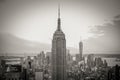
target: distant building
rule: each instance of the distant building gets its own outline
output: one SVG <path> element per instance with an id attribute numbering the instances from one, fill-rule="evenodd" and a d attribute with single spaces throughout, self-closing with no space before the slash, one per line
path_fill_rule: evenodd
<path id="1" fill-rule="evenodd" d="M 35 80 L 43 80 L 43 72 L 41 71 L 36 71 L 35 74 Z"/>
<path id="2" fill-rule="evenodd" d="M 76 59 L 77 64 L 80 60 L 80 54 L 77 54 L 75 55 Z"/>
<path id="3" fill-rule="evenodd" d="M 52 60 L 51 57 L 52 59 L 52 55 L 51 52 L 47 52 L 46 55 L 47 64 L 51 64 L 51 60 Z"/>
<path id="4" fill-rule="evenodd" d="M 38 57 L 38 62 L 40 67 L 42 68 L 44 64 L 45 60 L 45 53 L 42 51 L 39 55 L 38 53 L 37 59 Z"/>
<path id="5" fill-rule="evenodd" d="M 103 62 L 101 57 L 97 57 L 99 58 L 95 58 L 95 66 L 98 67 L 102 67 L 103 66 Z M 106 62 L 105 65 L 107 65 Z"/>
<path id="6" fill-rule="evenodd" d="M 32 61 L 30 56 L 28 56 L 25 62 L 27 70 L 28 68 L 29 70 L 32 66 Z"/>
<path id="7" fill-rule="evenodd" d="M 108 71 L 108 79 L 106 80 L 120 80 L 120 66 L 117 65 L 113 67 Z"/>
<path id="8" fill-rule="evenodd" d="M 103 66 L 106 67 L 108 67 L 108 64 L 106 60 L 104 60 Z"/>
<path id="9" fill-rule="evenodd" d="M 72 61 L 72 57 L 69 50 L 66 51 L 66 56 L 67 64 L 68 64 Z"/>
<path id="10" fill-rule="evenodd" d="M 62 32 L 61 27 L 60 11 L 60 10 L 59 8 L 59 11 L 58 16 L 59 14 L 58 21 L 58 25 L 57 29 L 54 34 L 53 36 L 52 45 L 52 80 L 66 80 L 66 75 L 67 77 L 66 70 L 66 43 L 65 34 Z"/>
<path id="11" fill-rule="evenodd" d="M 94 68 L 94 54 L 89 54 L 87 58 L 87 65 L 90 70 L 93 66 Z"/>
<path id="12" fill-rule="evenodd" d="M 120 80 L 120 66 L 116 65 L 115 68 L 115 80 Z"/>
<path id="13" fill-rule="evenodd" d="M 81 61 L 82 60 L 83 48 L 83 43 L 84 42 L 80 41 L 79 46 L 79 54 L 80 52 L 79 60 Z"/>
<path id="14" fill-rule="evenodd" d="M 12 73 L 6 73 L 5 76 L 6 80 L 20 80 L 20 75 L 21 77 L 20 73 L 16 73 L 10 72 Z"/>
<path id="15" fill-rule="evenodd" d="M 67 66 L 67 70 L 70 70 L 72 67 L 73 60 L 69 50 L 66 51 L 66 56 Z"/>
<path id="16" fill-rule="evenodd" d="M 18 80 L 22 79 L 21 72 L 22 74 L 21 66 L 19 65 L 7 65 L 6 68 L 5 76 L 5 80 Z M 8 69 L 9 69 L 9 70 L 8 71 Z"/>
<path id="17" fill-rule="evenodd" d="M 38 59 L 35 55 L 34 58 L 32 62 L 32 68 L 35 73 L 35 70 L 39 68 L 39 66 Z"/>
<path id="18" fill-rule="evenodd" d="M 3 80 L 5 71 L 5 64 L 6 64 L 5 60 L 4 60 L 0 58 L 0 80 Z"/>

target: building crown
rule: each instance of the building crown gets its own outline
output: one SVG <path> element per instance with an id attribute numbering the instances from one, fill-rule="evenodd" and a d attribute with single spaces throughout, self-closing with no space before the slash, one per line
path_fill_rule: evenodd
<path id="1" fill-rule="evenodd" d="M 53 37 L 56 38 L 60 37 L 59 38 L 61 37 L 61 38 L 65 39 L 65 35 L 62 31 L 61 28 L 61 24 L 60 11 L 60 5 L 58 5 L 58 19 L 57 26 L 57 30 L 55 32 Z"/>

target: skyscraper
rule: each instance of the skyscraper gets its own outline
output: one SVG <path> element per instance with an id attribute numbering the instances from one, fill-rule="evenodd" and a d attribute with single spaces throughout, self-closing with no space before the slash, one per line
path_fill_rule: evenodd
<path id="1" fill-rule="evenodd" d="M 83 42 L 81 40 L 79 44 L 79 48 L 80 58 L 79 56 L 81 62 L 82 59 L 82 55 L 83 51 Z"/>
<path id="2" fill-rule="evenodd" d="M 61 27 L 60 11 L 60 6 L 58 9 L 58 20 L 57 29 L 54 34 L 53 36 L 52 45 L 52 80 L 66 80 L 66 43 L 65 34 L 62 32 Z"/>

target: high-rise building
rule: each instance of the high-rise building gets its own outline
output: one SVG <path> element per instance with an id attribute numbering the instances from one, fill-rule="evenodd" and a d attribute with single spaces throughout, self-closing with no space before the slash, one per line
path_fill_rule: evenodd
<path id="1" fill-rule="evenodd" d="M 62 32 L 61 27 L 60 11 L 60 6 L 58 9 L 58 20 L 57 29 L 54 34 L 53 36 L 52 45 L 52 80 L 66 80 L 66 43 L 65 34 Z"/>
<path id="2" fill-rule="evenodd" d="M 95 57 L 95 63 L 96 67 L 100 67 L 104 66 L 103 61 L 101 57 L 97 57 L 96 59 Z M 106 63 L 105 64 L 106 66 Z"/>
<path id="3" fill-rule="evenodd" d="M 67 64 L 70 64 L 71 60 L 72 62 L 72 57 L 70 53 L 70 50 L 67 50 L 66 52 L 66 56 Z"/>
<path id="4" fill-rule="evenodd" d="M 79 45 L 79 49 L 80 57 L 79 55 L 80 61 L 82 60 L 83 48 L 83 43 L 84 42 L 80 41 Z"/>
<path id="5" fill-rule="evenodd" d="M 94 54 L 89 54 L 87 57 L 87 65 L 89 69 L 93 68 L 94 66 Z"/>
<path id="6" fill-rule="evenodd" d="M 51 52 L 46 52 L 46 58 L 47 64 L 51 64 L 51 55 L 52 57 Z"/>
<path id="7" fill-rule="evenodd" d="M 41 53 L 40 51 L 40 55 L 39 53 L 37 57 L 38 59 L 38 63 L 41 68 L 43 67 L 45 60 L 45 54 L 43 50 Z"/>

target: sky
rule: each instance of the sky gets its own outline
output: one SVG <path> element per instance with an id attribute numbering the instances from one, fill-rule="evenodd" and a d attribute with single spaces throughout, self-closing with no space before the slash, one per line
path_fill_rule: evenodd
<path id="1" fill-rule="evenodd" d="M 107 45 L 112 46 L 114 47 L 116 51 L 120 51 L 118 47 L 120 46 L 119 40 L 120 40 L 119 34 L 120 28 L 119 29 L 120 21 L 120 8 L 119 3 L 120 5 L 120 0 L 72 0 L 63 0 L 60 2 L 61 14 L 61 27 L 66 36 L 67 46 L 71 47 L 78 48 L 78 44 L 81 40 L 85 41 L 89 41 L 92 39 L 101 40 L 105 40 L 101 43 Z M 51 44 L 53 36 L 53 34 L 55 31 L 57 27 L 58 9 L 58 1 L 52 1 L 44 0 L 46 1 L 38 0 L 0 0 L 0 32 L 5 33 L 9 33 L 21 38 L 32 41 Z M 100 42 L 96 42 L 96 46 L 97 44 Z M 114 26 L 118 25 L 117 26 L 117 27 Z M 118 32 L 115 31 L 117 30 Z M 109 48 L 110 49 L 113 47 Z"/>

